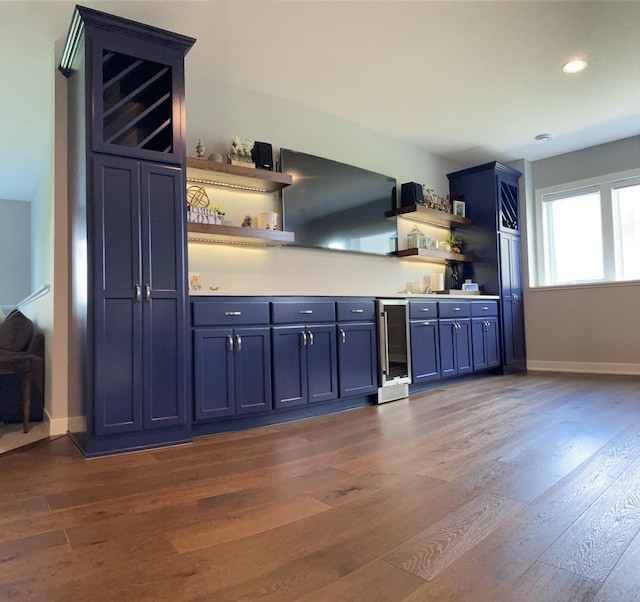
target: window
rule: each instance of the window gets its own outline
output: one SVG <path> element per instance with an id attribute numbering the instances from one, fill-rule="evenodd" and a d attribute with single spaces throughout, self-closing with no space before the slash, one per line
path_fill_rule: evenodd
<path id="1" fill-rule="evenodd" d="M 537 223 L 542 227 L 537 231 L 538 285 L 565 285 L 632 280 L 640 280 L 640 177 L 636 174 L 620 174 L 615 177 L 540 190 L 536 192 Z"/>

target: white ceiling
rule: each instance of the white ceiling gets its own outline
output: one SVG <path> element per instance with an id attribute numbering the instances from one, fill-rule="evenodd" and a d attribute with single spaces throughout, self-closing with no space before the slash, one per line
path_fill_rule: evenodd
<path id="1" fill-rule="evenodd" d="M 393 136 L 466 166 L 492 160 L 537 159 L 640 134 L 640 2 L 486 2 L 377 0 L 299 0 L 119 1 L 97 2 L 88 0 L 81 4 L 191 36 L 198 40 L 187 58 L 187 72 L 207 73 L 213 82 L 224 82 L 307 105 Z M 0 198 L 30 200 L 45 161 L 50 160 L 53 106 L 52 85 L 58 58 L 53 47 L 64 39 L 75 1 L 13 2 L 0 1 L 0 69 L 2 118 L 0 124 Z M 587 71 L 573 76 L 562 74 L 561 64 L 578 55 L 590 62 Z M 551 143 L 536 143 L 533 136 L 547 131 L 555 137 Z"/>

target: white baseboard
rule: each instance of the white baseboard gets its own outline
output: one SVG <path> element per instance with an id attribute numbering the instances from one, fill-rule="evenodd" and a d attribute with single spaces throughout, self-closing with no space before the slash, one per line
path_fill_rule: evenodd
<path id="1" fill-rule="evenodd" d="M 69 417 L 53 419 L 51 417 L 47 410 L 45 408 L 45 416 L 50 426 L 50 435 L 55 436 L 65 434 L 68 432 L 82 432 L 86 430 L 86 418 L 81 416 L 79 417 Z"/>
<path id="2" fill-rule="evenodd" d="M 609 363 L 587 362 L 565 362 L 541 361 L 527 360 L 527 369 L 531 371 L 565 372 L 574 373 L 611 374 L 628 375 L 640 375 L 640 364 L 630 363 Z"/>
<path id="3" fill-rule="evenodd" d="M 68 419 L 66 418 L 52 419 L 49 413 L 45 407 L 44 411 L 46 419 L 49 423 L 50 432 L 50 436 L 55 436 L 59 435 L 66 434 L 68 429 Z"/>

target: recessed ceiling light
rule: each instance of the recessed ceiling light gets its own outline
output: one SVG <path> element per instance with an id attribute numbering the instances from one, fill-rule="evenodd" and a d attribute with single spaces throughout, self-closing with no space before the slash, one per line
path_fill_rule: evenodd
<path id="1" fill-rule="evenodd" d="M 586 60 L 580 59 L 575 59 L 577 60 L 572 60 L 564 64 L 562 67 L 563 72 L 570 74 L 577 73 L 585 69 L 588 64 Z"/>
<path id="2" fill-rule="evenodd" d="M 535 136 L 535 140 L 539 142 L 548 142 L 552 140 L 552 135 L 548 133 L 545 133 Z"/>

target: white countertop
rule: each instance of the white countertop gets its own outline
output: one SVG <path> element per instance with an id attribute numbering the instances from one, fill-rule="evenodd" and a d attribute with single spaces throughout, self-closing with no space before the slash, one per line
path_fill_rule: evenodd
<path id="1" fill-rule="evenodd" d="M 324 296 L 345 298 L 352 297 L 394 298 L 446 300 L 451 299 L 478 300 L 498 300 L 500 297 L 496 295 L 474 294 L 464 294 L 459 291 L 449 294 L 419 294 L 398 292 L 398 293 L 374 295 L 346 295 L 342 294 L 328 295 L 320 295 L 304 293 L 268 294 L 253 294 L 249 295 L 245 294 L 239 294 L 221 293 L 213 291 L 190 291 L 188 296 L 195 297 L 203 296 L 210 297 L 320 297 Z"/>

